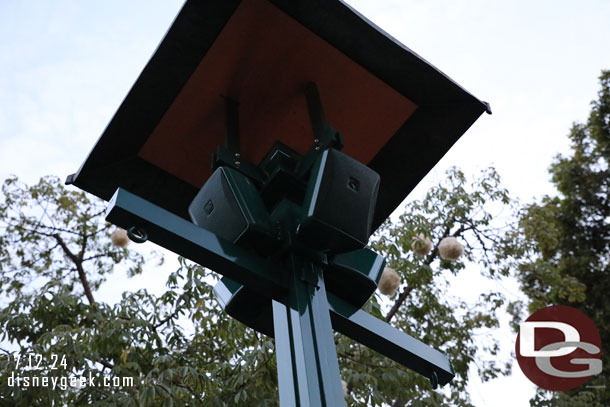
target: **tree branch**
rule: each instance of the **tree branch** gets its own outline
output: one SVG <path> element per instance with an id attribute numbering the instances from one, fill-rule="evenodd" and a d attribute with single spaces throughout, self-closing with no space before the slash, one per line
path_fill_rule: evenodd
<path id="1" fill-rule="evenodd" d="M 414 288 L 413 285 L 405 288 L 401 294 L 398 297 L 390 310 L 387 314 L 385 318 L 386 322 L 390 322 L 400 307 L 405 301 Z M 442 236 L 444 237 L 449 236 L 459 237 L 463 232 L 469 230 L 474 229 L 474 226 L 467 227 L 463 224 L 452 234 L 450 234 L 451 227 L 446 227 Z M 429 266 L 433 262 L 436 257 L 438 253 L 438 247 L 440 240 L 439 241 L 425 259 L 424 264 Z"/>
<path id="2" fill-rule="evenodd" d="M 386 322 L 390 322 L 393 317 L 397 312 L 400 307 L 414 288 L 413 286 L 409 286 L 408 288 L 407 286 L 399 296 L 386 316 Z"/>
<path id="3" fill-rule="evenodd" d="M 361 364 L 361 365 L 376 369 L 379 368 L 386 369 L 390 367 L 385 365 L 379 364 L 373 364 L 369 363 L 353 358 L 351 355 L 344 353 L 339 352 L 338 355 L 345 358 L 350 360 L 355 363 Z"/>
<path id="4" fill-rule="evenodd" d="M 114 368 L 113 364 L 102 359 L 98 360 L 96 361 L 105 367 L 111 370 Z"/>
<path id="5" fill-rule="evenodd" d="M 155 329 L 160 327 L 168 322 L 172 319 L 178 316 L 180 312 L 180 311 L 184 310 L 182 308 L 176 307 L 176 309 L 170 314 L 163 319 L 158 322 L 157 324 L 153 325 Z"/>
<path id="6" fill-rule="evenodd" d="M 385 318 L 387 323 L 391 321 L 391 320 L 397 312 L 400 307 L 405 301 L 414 288 L 413 286 L 409 286 L 404 289 L 395 302 L 390 310 L 387 314 Z M 424 264 L 429 266 L 435 258 L 438 252 L 438 242 L 432 250 L 425 259 Z M 450 232 L 448 227 L 445 231 L 445 235 Z"/>
<path id="7" fill-rule="evenodd" d="M 83 268 L 82 264 L 82 260 L 77 256 L 69 249 L 64 241 L 58 233 L 52 235 L 53 236 L 68 258 L 75 264 L 80 281 L 84 289 L 85 294 L 91 306 L 95 306 L 95 301 L 87 279 L 86 274 Z"/>
<path id="8" fill-rule="evenodd" d="M 81 249 L 78 255 L 78 259 L 80 264 L 82 264 L 84 256 L 85 256 L 88 238 L 88 235 L 83 233 L 83 235 L 81 235 Z"/>

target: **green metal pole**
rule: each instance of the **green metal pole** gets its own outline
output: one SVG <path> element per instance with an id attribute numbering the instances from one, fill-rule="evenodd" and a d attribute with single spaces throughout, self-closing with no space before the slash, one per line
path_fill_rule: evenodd
<path id="1" fill-rule="evenodd" d="M 334 340 L 321 267 L 293 256 L 290 260 L 291 275 L 287 305 L 273 300 L 273 311 L 280 403 L 280 407 L 340 407 L 345 405 Z"/>

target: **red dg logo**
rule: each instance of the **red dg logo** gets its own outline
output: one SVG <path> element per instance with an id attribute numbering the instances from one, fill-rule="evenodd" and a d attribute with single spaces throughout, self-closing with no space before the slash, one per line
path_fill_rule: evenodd
<path id="1" fill-rule="evenodd" d="M 518 362 L 524 374 L 535 384 L 544 389 L 555 391 L 570 390 L 586 382 L 591 376 L 601 373 L 602 369 L 601 352 L 601 339 L 595 324 L 582 312 L 574 308 L 566 306 L 549 306 L 534 313 L 522 324 L 516 342 L 516 353 Z"/>

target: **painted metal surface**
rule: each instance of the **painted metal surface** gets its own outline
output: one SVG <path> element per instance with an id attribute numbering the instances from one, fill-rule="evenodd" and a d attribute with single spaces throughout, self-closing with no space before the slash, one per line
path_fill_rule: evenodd
<path id="1" fill-rule="evenodd" d="M 126 228 L 136 225 L 146 231 L 150 240 L 176 253 L 221 273 L 231 279 L 252 289 L 258 295 L 277 300 L 278 304 L 284 304 L 289 294 L 289 284 L 295 285 L 294 280 L 288 281 L 289 274 L 284 265 L 257 257 L 203 229 L 144 200 L 124 190 L 118 190 L 111 202 L 107 215 L 107 220 L 120 226 Z M 350 304 L 335 295 L 324 290 L 330 305 L 330 317 L 334 328 L 338 331 L 403 365 L 431 379 L 436 375 L 439 384 L 443 385 L 449 382 L 454 375 L 449 361 L 445 355 Z M 318 284 L 323 284 L 323 280 L 316 273 L 308 272 L 302 277 L 310 280 L 314 277 Z M 220 298 L 231 298 L 227 291 Z"/>
<path id="2" fill-rule="evenodd" d="M 149 240 L 186 258 L 219 272 L 237 282 L 255 289 L 262 294 L 270 298 L 282 299 L 287 292 L 287 286 L 285 280 L 285 273 L 280 272 L 283 267 L 269 259 L 260 258 L 226 240 L 127 191 L 119 189 L 112 198 L 106 216 L 106 220 L 125 229 L 129 229 L 134 226 L 146 232 Z"/>
<path id="3" fill-rule="evenodd" d="M 293 256 L 290 261 L 290 290 L 285 304 L 273 300 L 273 313 L 277 358 L 280 406 L 318 407 L 345 406 L 337 358 L 322 271 L 318 266 Z"/>
<path id="4" fill-rule="evenodd" d="M 433 386 L 446 384 L 455 376 L 449 360 L 444 354 L 362 310 L 358 309 L 332 294 L 328 294 L 333 326 L 336 330 L 408 368 L 430 379 Z"/>
<path id="5" fill-rule="evenodd" d="M 372 230 L 376 229 L 461 135 L 488 107 L 423 59 L 339 0 L 312 2 L 305 0 L 187 0 L 179 15 L 81 168 L 66 181 L 111 202 L 106 220 L 126 229 L 135 242 L 149 240 L 225 276 L 213 290 L 226 312 L 263 333 L 276 337 L 281 406 L 344 406 L 332 328 L 430 379 L 434 386 L 447 383 L 454 376 L 448 359 L 441 353 L 359 309 L 375 290 L 384 266 L 384 258 L 364 248 Z M 240 210 L 206 218 L 213 210 L 215 189 L 193 204 L 204 209 L 202 228 L 188 221 L 188 205 L 220 166 L 231 189 L 223 189 L 216 203 L 233 203 Z M 339 182 L 339 186 L 322 181 L 326 166 L 344 145 L 342 136 L 327 123 L 326 117 L 353 142 L 344 148 L 345 156 L 384 179 L 382 184 L 366 181 L 365 172 L 343 159 L 341 167 L 349 169 L 347 179 L 335 171 L 324 179 Z M 246 226 L 233 236 L 223 219 L 239 214 Z M 212 157 L 212 169 L 201 163 Z M 326 111 L 322 110 L 321 92 L 325 100 Z M 351 197 L 370 198 L 369 203 Z"/>
<path id="6" fill-rule="evenodd" d="M 334 330 L 358 342 L 408 368 L 426 377 L 442 386 L 448 383 L 453 377 L 454 373 L 449 359 L 441 352 L 384 322 L 327 291 L 326 295 L 328 300 L 332 326 Z M 269 336 L 274 336 L 274 317 L 272 311 L 271 300 L 262 298 L 256 291 L 243 286 L 224 277 L 216 285 L 214 289 L 217 297 L 227 313 L 241 322 L 258 331 Z"/>
<path id="7" fill-rule="evenodd" d="M 234 145 L 236 131 L 229 130 L 231 142 L 226 141 L 225 122 L 233 123 L 234 104 L 227 107 L 227 98 L 240 104 L 239 140 L 241 156 L 255 162 L 278 139 L 303 155 L 310 142 L 306 96 L 296 97 L 308 81 L 315 81 L 325 102 L 326 119 L 351 142 L 343 152 L 365 163 L 383 178 L 372 227 L 377 228 L 488 106 L 470 94 L 415 52 L 397 41 L 340 0 L 311 1 L 307 0 L 187 0 L 179 14 L 82 166 L 67 181 L 108 201 L 117 188 L 122 187 L 186 219 L 188 205 L 212 172 L 205 163 L 221 144 Z"/>
<path id="8" fill-rule="evenodd" d="M 308 214 L 323 175 L 317 168 L 327 156 L 328 150 L 318 151 L 314 149 L 313 154 L 318 155 L 308 177 L 308 191 L 300 204 L 286 199 L 280 201 L 271 214 L 267 216 L 260 197 L 249 179 L 234 170 L 220 168 L 240 181 L 231 183 L 242 214 L 246 213 L 248 218 L 268 218 L 279 226 L 278 232 L 285 237 L 283 247 L 276 255 L 265 257 L 244 248 L 122 189 L 118 189 L 112 199 L 106 216 L 107 220 L 126 229 L 143 240 L 148 239 L 174 252 L 222 274 L 225 278 L 214 288 L 218 299 L 228 313 L 250 326 L 276 338 L 280 401 L 282 406 L 306 406 L 325 407 L 345 405 L 333 335 L 333 327 L 338 331 L 430 379 L 433 387 L 448 383 L 454 374 L 445 355 L 359 309 L 376 288 L 384 263 L 383 257 L 367 249 L 359 249 L 349 253 L 327 253 L 307 246 L 306 242 L 299 242 L 299 221 Z M 340 281 L 352 277 L 363 280 L 350 288 L 358 291 L 356 297 L 347 295 Z M 333 293 L 327 292 L 324 274 L 326 273 Z M 253 201 L 258 215 L 251 215 Z M 250 198 L 242 196 L 248 190 Z"/>

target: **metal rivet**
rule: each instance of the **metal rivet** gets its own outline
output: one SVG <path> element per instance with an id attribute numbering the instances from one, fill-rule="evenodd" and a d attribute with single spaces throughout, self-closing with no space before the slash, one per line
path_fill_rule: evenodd
<path id="1" fill-rule="evenodd" d="M 320 149 L 319 145 L 318 147 L 317 145 L 314 149 L 315 151 L 319 151 Z"/>
<path id="2" fill-rule="evenodd" d="M 238 166 L 240 166 L 240 161 L 235 161 L 235 165 Z"/>
<path id="3" fill-rule="evenodd" d="M 238 158 L 240 157 L 240 153 L 235 153 L 235 157 Z"/>
<path id="4" fill-rule="evenodd" d="M 319 144 L 319 139 L 314 139 L 314 144 Z"/>

